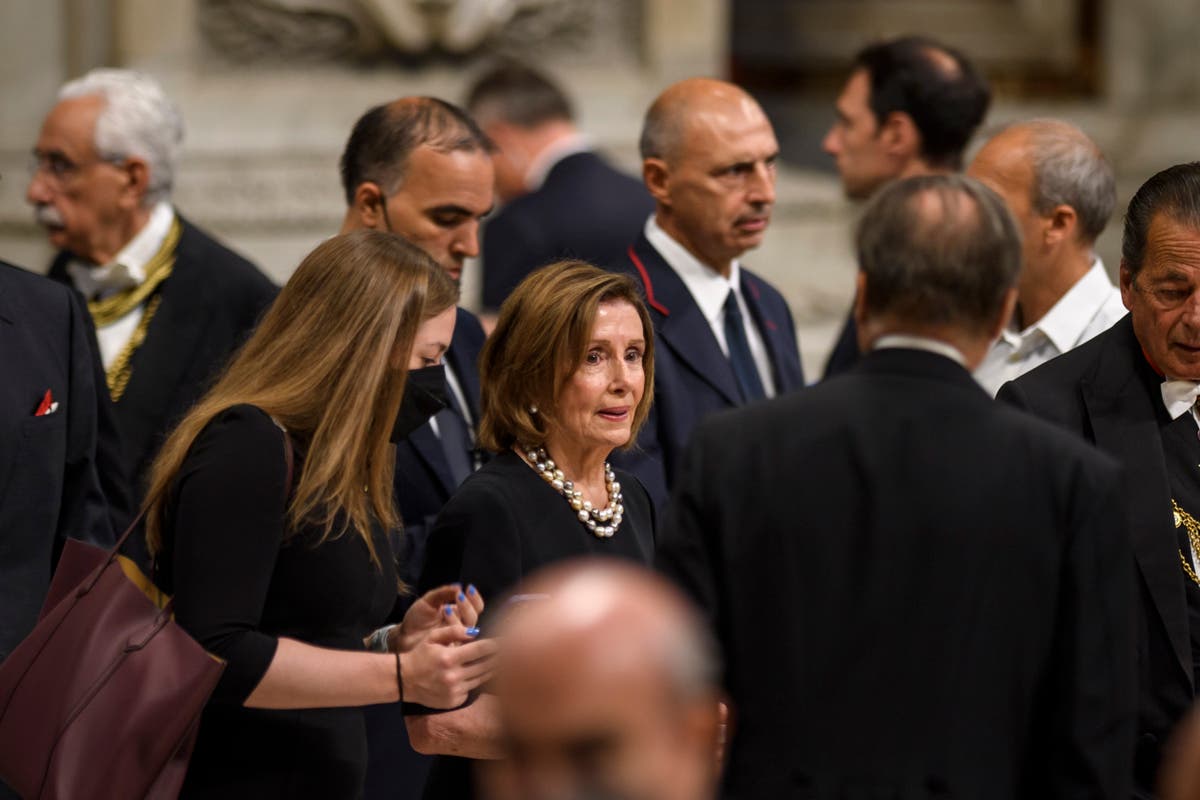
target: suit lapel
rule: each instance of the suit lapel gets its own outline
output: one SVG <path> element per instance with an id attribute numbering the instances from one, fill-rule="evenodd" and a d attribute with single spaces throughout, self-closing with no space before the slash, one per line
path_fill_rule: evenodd
<path id="1" fill-rule="evenodd" d="M 407 439 L 420 460 L 424 462 L 440 483 L 447 497 L 453 494 L 457 486 L 451 473 L 442 446 L 441 441 L 434 432 L 432 427 L 428 422 L 408 435 Z"/>
<path id="2" fill-rule="evenodd" d="M 743 268 L 740 273 L 741 291 L 766 347 L 771 361 L 776 389 L 778 395 L 804 384 L 794 340 L 788 336 L 789 325 L 783 320 L 776 320 L 763 303 L 761 284 L 756 277 Z"/>
<path id="3" fill-rule="evenodd" d="M 656 325 L 660 342 L 670 348 L 675 355 L 718 392 L 732 405 L 740 405 L 742 401 L 732 369 L 717 341 L 710 326 L 681 279 L 642 234 L 629 252 L 630 259 L 641 278 L 651 312 L 651 316 Z"/>
<path id="4" fill-rule="evenodd" d="M 1190 686 L 1192 681 L 1190 630 L 1180 561 L 1176 541 L 1171 535 L 1172 525 L 1169 482 L 1153 398 L 1142 378 L 1142 356 L 1127 317 L 1122 330 L 1105 351 L 1092 376 L 1081 381 L 1080 388 L 1097 445 L 1126 464 L 1125 479 L 1128 490 L 1132 542 L 1138 566 L 1166 630 L 1179 664 Z"/>

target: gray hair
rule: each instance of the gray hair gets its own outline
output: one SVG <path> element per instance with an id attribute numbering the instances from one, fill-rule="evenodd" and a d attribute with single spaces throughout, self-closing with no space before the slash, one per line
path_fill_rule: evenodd
<path id="1" fill-rule="evenodd" d="M 98 95 L 105 103 L 97 119 L 94 134 L 94 145 L 100 157 L 114 162 L 133 157 L 144 160 L 148 167 L 149 179 L 142 205 L 150 206 L 160 201 L 169 199 L 173 184 L 175 164 L 183 137 L 183 124 L 181 115 L 156 80 L 145 74 L 129 70 L 104 68 L 92 70 L 82 77 L 69 82 L 59 90 L 58 99 L 63 100 Z"/>
<path id="2" fill-rule="evenodd" d="M 1113 212 L 1116 202 L 1116 190 L 1113 169 L 1098 147 L 1076 126 L 1059 120 L 1038 119 L 1017 124 L 1020 129 L 1029 132 L 1028 146 L 1034 174 L 1031 201 L 1036 211 L 1044 216 L 1049 215 L 1057 205 L 1066 205 L 1075 210 L 1079 220 L 1080 240 L 1087 245 L 1093 243 L 1104 230 Z"/>
<path id="3" fill-rule="evenodd" d="M 869 312 L 920 325 L 954 325 L 974 335 L 990 331 L 1003 308 L 1005 293 L 1014 286 L 1021 264 L 1021 243 L 1016 225 L 1004 202 L 980 182 L 962 175 L 926 175 L 895 181 L 876 194 L 864 212 L 856 234 L 858 262 L 867 279 L 865 306 Z"/>

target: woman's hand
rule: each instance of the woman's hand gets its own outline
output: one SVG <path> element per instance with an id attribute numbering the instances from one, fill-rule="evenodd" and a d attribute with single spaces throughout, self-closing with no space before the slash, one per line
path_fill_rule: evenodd
<path id="1" fill-rule="evenodd" d="M 477 633 L 456 624 L 439 627 L 423 636 L 413 648 L 399 653 L 403 700 L 438 709 L 454 708 L 465 702 L 469 693 L 490 679 L 494 668 L 494 656 L 497 650 L 497 641 L 490 639 L 476 640 Z"/>
<path id="2" fill-rule="evenodd" d="M 473 585 L 468 585 L 465 589 L 459 584 L 449 584 L 429 591 L 416 600 L 406 613 L 402 623 L 390 632 L 389 649 L 401 652 L 408 652 L 433 630 L 439 627 L 461 625 L 469 630 L 474 628 L 484 607 L 483 598 Z"/>

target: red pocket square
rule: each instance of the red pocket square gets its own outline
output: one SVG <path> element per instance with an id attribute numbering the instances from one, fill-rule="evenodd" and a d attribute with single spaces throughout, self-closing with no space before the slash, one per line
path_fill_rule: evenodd
<path id="1" fill-rule="evenodd" d="M 53 400 L 51 389 L 47 389 L 33 416 L 44 416 L 55 413 L 58 408 L 58 402 Z"/>

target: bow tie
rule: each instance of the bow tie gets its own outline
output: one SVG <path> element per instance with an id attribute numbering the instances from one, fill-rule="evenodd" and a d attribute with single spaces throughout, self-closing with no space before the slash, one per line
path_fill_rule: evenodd
<path id="1" fill-rule="evenodd" d="M 1195 404 L 1200 394 L 1200 383 L 1184 380 L 1171 380 L 1162 382 L 1160 389 L 1164 405 L 1170 416 L 1173 420 L 1178 418 L 1191 409 Z"/>
<path id="2" fill-rule="evenodd" d="M 76 287 L 89 299 L 100 298 L 136 287 L 140 282 L 126 265 L 116 262 L 105 265 L 89 267 L 75 261 L 68 267 L 68 271 L 75 280 Z"/>

